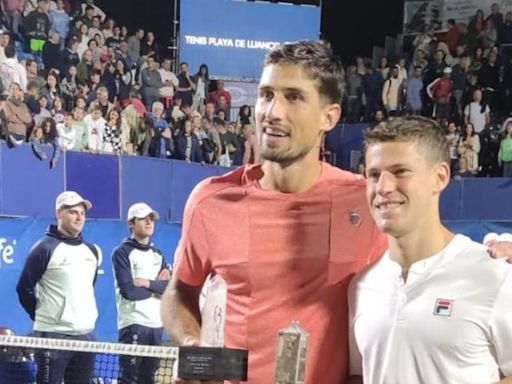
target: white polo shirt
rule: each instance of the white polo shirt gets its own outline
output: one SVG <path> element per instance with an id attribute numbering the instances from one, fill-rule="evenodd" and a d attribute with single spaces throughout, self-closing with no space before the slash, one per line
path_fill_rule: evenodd
<path id="1" fill-rule="evenodd" d="M 499 382 L 500 374 L 512 376 L 512 282 L 511 265 L 502 260 L 494 260 L 489 257 L 485 247 L 461 235 L 457 235 L 440 253 L 412 265 L 405 284 L 402 277 L 400 264 L 390 260 L 388 252 L 378 261 L 355 277 L 349 287 L 350 325 L 350 370 L 352 375 L 363 375 L 365 383 L 376 384 L 452 383 L 477 384 Z"/>

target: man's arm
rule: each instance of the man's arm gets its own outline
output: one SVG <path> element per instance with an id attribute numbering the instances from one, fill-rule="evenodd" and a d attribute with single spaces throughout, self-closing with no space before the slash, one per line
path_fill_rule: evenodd
<path id="1" fill-rule="evenodd" d="M 46 269 L 51 256 L 51 250 L 41 242 L 33 247 L 30 251 L 19 279 L 16 288 L 19 301 L 22 306 L 29 315 L 32 320 L 35 320 L 36 301 L 35 286 L 42 277 Z"/>
<path id="2" fill-rule="evenodd" d="M 131 271 L 129 258 L 125 250 L 121 248 L 117 248 L 112 255 L 112 263 L 114 271 L 114 275 L 122 297 L 127 300 L 134 301 L 144 300 L 150 298 L 153 293 L 144 287 L 136 285 Z"/>

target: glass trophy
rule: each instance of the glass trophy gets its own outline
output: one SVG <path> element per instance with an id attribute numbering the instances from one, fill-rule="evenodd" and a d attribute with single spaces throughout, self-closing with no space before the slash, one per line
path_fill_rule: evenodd
<path id="1" fill-rule="evenodd" d="M 275 369 L 274 380 L 274 384 L 304 384 L 305 380 L 305 370 L 307 351 L 308 337 L 308 333 L 300 327 L 298 321 L 293 321 L 289 327 L 278 331 Z"/>
<path id="2" fill-rule="evenodd" d="M 224 331 L 226 311 L 227 293 L 227 285 L 223 278 L 216 274 L 210 281 L 206 292 L 204 304 L 202 311 L 202 321 L 200 339 L 200 345 L 207 347 L 224 347 Z"/>

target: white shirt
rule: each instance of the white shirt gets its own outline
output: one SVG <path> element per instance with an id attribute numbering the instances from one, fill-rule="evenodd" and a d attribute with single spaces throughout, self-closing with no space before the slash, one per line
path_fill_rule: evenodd
<path id="1" fill-rule="evenodd" d="M 68 128 L 62 123 L 56 125 L 58 136 L 58 142 L 59 146 L 63 147 L 67 150 L 71 150 L 74 149 L 76 143 L 77 137 L 76 131 L 72 127 Z"/>
<path id="2" fill-rule="evenodd" d="M 469 122 L 473 124 L 475 132 L 480 133 L 485 129 L 486 121 L 486 116 L 490 111 L 489 106 L 485 107 L 484 113 L 481 112 L 482 108 L 481 104 L 477 102 L 473 101 L 465 107 L 464 111 L 464 115 L 468 117 Z"/>
<path id="3" fill-rule="evenodd" d="M 491 259 L 485 247 L 462 235 L 458 235 L 438 254 L 415 263 L 411 266 L 405 284 L 402 278 L 399 264 L 391 260 L 388 252 L 377 262 L 355 277 L 349 288 L 350 326 L 350 369 L 352 375 L 363 374 L 364 382 L 374 384 L 457 383 L 472 384 L 492 383 L 500 380 L 500 372 L 505 376 L 512 375 L 512 286 L 511 266 L 504 261 Z"/>
<path id="4" fill-rule="evenodd" d="M 106 123 L 105 119 L 101 116 L 97 121 L 93 120 L 91 115 L 87 115 L 84 119 L 84 121 L 87 125 L 88 133 L 88 150 L 98 151 L 102 150 L 103 146 L 103 136 L 105 128 Z"/>
<path id="5" fill-rule="evenodd" d="M 168 71 L 160 67 L 159 71 L 162 81 L 163 84 L 167 81 L 171 81 L 171 83 L 175 86 L 173 87 L 169 86 L 165 86 L 161 88 L 160 89 L 160 95 L 164 97 L 172 97 L 174 94 L 174 88 L 178 87 L 179 83 L 179 81 L 175 74 L 171 71 Z"/>

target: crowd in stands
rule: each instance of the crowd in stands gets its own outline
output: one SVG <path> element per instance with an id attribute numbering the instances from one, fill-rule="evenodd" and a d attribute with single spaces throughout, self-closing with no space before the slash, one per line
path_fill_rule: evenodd
<path id="1" fill-rule="evenodd" d="M 230 166 L 259 161 L 250 106 L 240 108 L 236 121 L 231 121 L 231 96 L 221 80 L 210 80 L 207 65 L 202 64 L 193 75 L 186 62 L 180 63 L 178 75 L 171 70 L 173 61 L 162 53 L 153 32 L 138 28 L 131 36 L 127 28 L 109 17 L 91 0 L 76 3 L 69 0 L 0 0 L 2 15 L 0 34 L 0 110 L 1 136 L 11 148 L 30 142 L 35 155 L 42 160 L 48 159 L 50 167 L 54 167 L 61 153 L 67 150 L 100 153 L 137 155 L 177 159 L 192 162 Z M 45 146 L 51 148 L 49 152 L 44 150 Z"/>
<path id="2" fill-rule="evenodd" d="M 376 68 L 359 56 L 354 64 L 347 67 L 342 87 L 344 91 L 344 113 L 347 122 L 368 122 L 375 123 L 385 118 L 405 114 L 420 114 L 437 119 L 445 127 L 449 141 L 453 175 L 457 177 L 486 176 L 512 176 L 512 121 L 509 117 L 512 113 L 512 11 L 503 15 L 498 4 L 493 4 L 489 11 L 480 10 L 466 23 L 456 23 L 453 19 L 448 21 L 444 29 L 437 21 L 424 25 L 423 31 L 412 40 L 409 48 L 404 44 L 403 54 L 397 57 L 381 57 Z"/>

